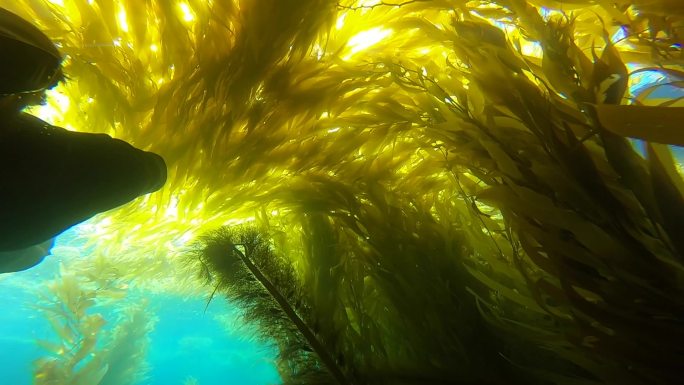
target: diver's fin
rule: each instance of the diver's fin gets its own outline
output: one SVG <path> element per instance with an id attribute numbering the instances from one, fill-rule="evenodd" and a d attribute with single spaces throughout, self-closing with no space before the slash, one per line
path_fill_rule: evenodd
<path id="1" fill-rule="evenodd" d="M 0 94 L 4 95 L 11 94 L 42 91 L 55 85 L 63 76 L 61 70 L 62 56 L 52 41 L 34 25 L 15 14 L 0 7 L 0 52 L 2 52 L 2 59 L 0 63 Z"/>
<path id="2" fill-rule="evenodd" d="M 42 243 L 23 249 L 11 251 L 0 252 L 0 273 L 8 273 L 22 271 L 30 268 L 42 262 L 45 257 L 50 254 L 50 251 L 54 244 L 54 237 Z"/>
<path id="3" fill-rule="evenodd" d="M 28 248 L 56 236 L 67 229 L 98 214 L 125 204 L 140 196 L 160 189 L 166 181 L 167 175 L 166 164 L 159 155 L 138 149 L 123 141 L 104 134 L 76 132 L 53 126 L 31 115 L 22 113 L 13 117 L 0 120 L 0 251 L 10 251 Z"/>

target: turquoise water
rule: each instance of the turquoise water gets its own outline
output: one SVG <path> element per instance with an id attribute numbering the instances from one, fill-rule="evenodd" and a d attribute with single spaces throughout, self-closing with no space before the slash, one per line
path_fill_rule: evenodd
<path id="1" fill-rule="evenodd" d="M 273 347 L 255 339 L 254 333 L 244 327 L 230 328 L 232 324 L 239 324 L 238 311 L 223 299 L 215 298 L 205 312 L 206 301 L 204 297 L 185 298 L 174 295 L 138 292 L 127 295 L 126 301 L 147 301 L 146 312 L 155 321 L 153 330 L 148 334 L 149 342 L 146 358 L 148 369 L 146 379 L 134 383 L 117 385 L 184 385 L 188 379 L 195 379 L 197 385 L 221 385 L 233 383 L 246 385 L 279 384 L 280 380 L 274 365 L 276 353 Z M 50 354 L 35 342 L 39 339 L 57 341 L 57 337 L 44 315 L 33 306 L 37 301 L 41 286 L 35 284 L 57 276 L 59 263 L 56 257 L 50 256 L 43 263 L 30 270 L 18 273 L 0 275 L 0 307 L 0 385 L 28 385 L 32 383 L 33 362 L 40 357 L 46 357 Z M 104 329 L 115 327 L 118 310 L 102 305 L 92 310 L 102 314 L 107 321 Z M 67 232 L 57 240 L 57 244 L 68 245 L 71 235 Z"/>

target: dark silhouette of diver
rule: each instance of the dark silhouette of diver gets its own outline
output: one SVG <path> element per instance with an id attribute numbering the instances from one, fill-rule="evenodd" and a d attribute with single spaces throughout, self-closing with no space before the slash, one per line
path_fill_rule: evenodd
<path id="1" fill-rule="evenodd" d="M 13 13 L 0 8 L 0 273 L 24 270 L 41 262 L 52 246 L 54 237 L 74 225 L 102 212 L 115 208 L 140 196 L 160 189 L 166 181 L 166 164 L 159 155 L 138 149 L 123 141 L 103 134 L 73 132 L 54 126 L 21 111 L 26 106 L 40 100 L 45 90 L 54 86 L 62 79 L 61 64 L 62 57 L 50 39 L 34 26 Z"/>

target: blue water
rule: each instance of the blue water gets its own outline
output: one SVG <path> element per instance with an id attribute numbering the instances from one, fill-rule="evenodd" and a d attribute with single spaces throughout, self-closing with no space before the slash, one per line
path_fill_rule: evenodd
<path id="1" fill-rule="evenodd" d="M 277 384 L 281 382 L 274 365 L 276 351 L 272 346 L 256 340 L 255 333 L 244 327 L 230 328 L 232 323 L 239 323 L 238 311 L 222 298 L 215 298 L 205 312 L 206 298 L 202 297 L 187 298 L 174 295 L 139 292 L 126 296 L 137 301 L 143 299 L 147 301 L 147 314 L 156 319 L 152 332 L 148 334 L 150 341 L 147 352 L 148 378 L 133 384 L 120 385 L 183 385 L 187 379 L 194 378 L 198 385 L 223 385 L 233 383 L 247 385 Z M 0 359 L 0 385 L 32 385 L 33 362 L 38 358 L 48 356 L 47 351 L 35 343 L 37 339 L 57 341 L 57 336 L 43 314 L 33 306 L 37 301 L 37 295 L 46 279 L 55 278 L 58 274 L 59 259 L 51 256 L 34 268 L 24 272 L 0 275 Z M 104 329 L 113 327 L 116 323 L 116 310 L 109 311 L 104 304 L 93 310 L 103 315 L 108 322 Z M 64 244 L 60 236 L 57 243 Z M 64 238 L 69 239 L 68 232 Z"/>
<path id="2" fill-rule="evenodd" d="M 150 379 L 146 384 L 153 385 L 182 384 L 181 380 L 191 376 L 197 379 L 200 384 L 279 384 L 280 380 L 273 364 L 276 351 L 225 329 L 213 316 L 219 313 L 228 313 L 225 301 L 212 302 L 205 314 L 204 309 L 206 302 L 204 298 L 186 301 L 171 297 L 155 298 L 154 305 L 161 307 L 157 314 L 159 320 L 151 336 L 153 341 L 149 354 L 149 358 L 152 368 Z"/>

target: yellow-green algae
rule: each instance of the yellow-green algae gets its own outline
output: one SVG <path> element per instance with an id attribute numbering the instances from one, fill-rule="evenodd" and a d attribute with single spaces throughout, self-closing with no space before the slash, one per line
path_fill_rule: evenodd
<path id="1" fill-rule="evenodd" d="M 100 217 L 83 233 L 96 248 L 100 267 L 88 257 L 68 268 L 97 280 L 98 272 L 115 265 L 121 278 L 172 290 L 193 291 L 197 265 L 185 270 L 184 254 L 195 237 L 222 226 L 252 221 L 269 240 L 274 253 L 292 266 L 310 326 L 342 367 L 350 383 L 470 383 L 667 384 L 679 381 L 684 335 L 682 209 L 682 182 L 666 144 L 682 144 L 680 98 L 652 98 L 659 84 L 633 95 L 629 90 L 639 71 L 656 71 L 668 77 L 671 87 L 682 89 L 684 4 L 678 0 L 468 1 L 452 0 L 374 1 L 277 0 L 173 1 L 0 0 L 0 5 L 34 22 L 60 45 L 68 81 L 51 91 L 48 105 L 32 110 L 55 124 L 78 130 L 106 132 L 164 156 L 169 166 L 169 181 L 163 190 Z M 636 153 L 624 135 L 648 140 L 646 159 Z"/>

